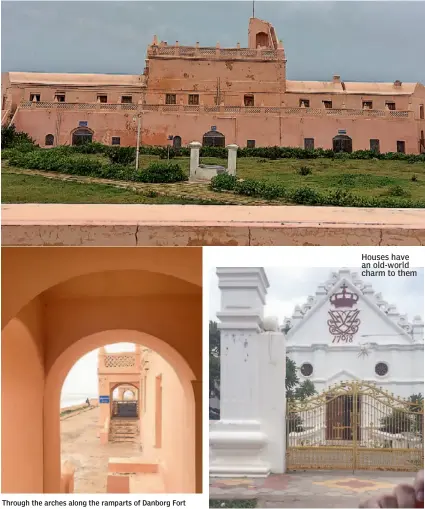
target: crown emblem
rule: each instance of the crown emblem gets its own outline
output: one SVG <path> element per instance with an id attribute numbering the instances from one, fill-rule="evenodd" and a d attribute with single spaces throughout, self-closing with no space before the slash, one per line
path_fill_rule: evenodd
<path id="1" fill-rule="evenodd" d="M 347 291 L 347 286 L 344 282 L 341 287 L 342 291 L 340 293 L 336 293 L 330 297 L 330 303 L 336 308 L 349 307 L 353 307 L 357 303 L 358 299 L 358 295 Z"/>

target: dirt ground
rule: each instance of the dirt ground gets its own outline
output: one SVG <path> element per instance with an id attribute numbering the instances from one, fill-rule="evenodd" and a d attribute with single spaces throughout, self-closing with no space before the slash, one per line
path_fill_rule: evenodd
<path id="1" fill-rule="evenodd" d="M 99 430 L 99 406 L 70 417 L 61 420 L 61 461 L 70 460 L 75 466 L 75 492 L 84 494 L 99 493 L 106 493 L 108 459 L 112 457 L 135 456 L 141 454 L 140 445 L 129 443 L 112 443 L 102 446 L 97 435 Z"/>

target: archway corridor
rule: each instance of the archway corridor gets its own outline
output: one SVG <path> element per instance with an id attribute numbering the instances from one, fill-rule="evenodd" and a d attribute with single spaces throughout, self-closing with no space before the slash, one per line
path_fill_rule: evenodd
<path id="1" fill-rule="evenodd" d="M 96 485 L 79 487 L 81 461 L 75 461 L 74 488 L 69 479 L 70 464 L 63 443 L 61 464 L 61 433 L 69 433 L 70 421 L 79 437 L 93 429 L 100 444 L 114 452 L 107 456 L 108 468 L 101 490 L 107 485 L 108 492 L 149 493 L 142 473 L 158 474 L 165 493 L 202 493 L 202 268 L 201 249 L 121 248 L 28 248 L 3 248 L 2 272 L 2 493 L 61 493 L 74 491 L 96 493 Z M 90 402 L 95 407 L 70 418 L 60 420 L 61 391 L 68 373 L 78 360 L 93 350 L 98 350 L 99 402 Z M 134 387 L 135 399 L 122 400 L 123 405 L 137 403 L 136 418 L 141 429 L 136 439 L 125 443 L 110 441 L 110 431 L 116 409 L 113 392 L 121 386 L 128 390 Z M 138 381 L 129 377 L 133 366 L 124 366 L 127 370 L 120 379 L 110 378 L 118 353 L 109 353 L 105 347 L 118 341 L 136 345 L 133 354 L 142 368 Z M 120 462 L 127 467 L 130 462 L 138 474 L 131 477 L 123 489 Z M 83 425 L 89 415 L 90 426 Z M 103 371 L 99 368 L 103 356 Z"/>

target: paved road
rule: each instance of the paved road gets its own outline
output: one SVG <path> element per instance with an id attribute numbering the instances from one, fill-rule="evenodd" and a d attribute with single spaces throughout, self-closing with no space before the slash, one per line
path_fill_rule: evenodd
<path id="1" fill-rule="evenodd" d="M 314 471 L 277 475 L 272 475 L 265 479 L 226 479 L 210 478 L 210 498 L 227 500 L 248 499 L 258 499 L 257 507 L 268 508 L 355 508 L 364 500 L 381 493 L 391 493 L 395 485 L 401 483 L 412 483 L 415 473 L 378 472 L 370 471 L 358 472 L 354 474 L 345 471 Z"/>

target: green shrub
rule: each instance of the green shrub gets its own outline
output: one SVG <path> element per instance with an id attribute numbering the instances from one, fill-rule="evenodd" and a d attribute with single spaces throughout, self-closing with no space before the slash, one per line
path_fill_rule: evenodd
<path id="1" fill-rule="evenodd" d="M 211 179 L 210 184 L 210 188 L 215 191 L 233 191 L 236 185 L 237 179 L 236 177 L 227 173 L 223 173 L 217 175 Z"/>
<path id="2" fill-rule="evenodd" d="M 152 162 L 147 168 L 143 170 L 138 174 L 137 179 L 139 182 L 154 183 L 166 183 L 179 182 L 188 180 L 187 176 L 183 171 L 177 163 Z"/>
<path id="3" fill-rule="evenodd" d="M 115 146 L 113 147 L 109 147 L 108 154 L 111 164 L 116 164 L 129 165 L 134 163 L 136 158 L 136 149 L 133 147 L 125 147 Z"/>
<path id="4" fill-rule="evenodd" d="M 16 131 L 16 128 L 13 124 L 9 126 L 3 126 L 1 129 L 1 143 L 2 149 L 15 148 L 19 148 L 23 151 L 28 151 L 33 150 L 38 147 L 35 142 L 27 133 L 21 132 Z"/>
<path id="5" fill-rule="evenodd" d="M 247 179 L 245 180 L 236 182 L 235 189 L 236 193 L 247 196 L 259 197 L 263 197 L 267 184 L 262 181 L 258 181 L 251 179 Z"/>
<path id="6" fill-rule="evenodd" d="M 409 192 L 404 189 L 403 188 L 402 186 L 398 185 L 394 185 L 388 189 L 386 193 L 388 196 L 401 197 L 407 197 L 409 196 Z"/>
<path id="7" fill-rule="evenodd" d="M 418 180 L 417 176 L 414 174 L 413 176 L 412 174 L 411 181 L 413 182 L 417 182 Z"/>
<path id="8" fill-rule="evenodd" d="M 304 176 L 310 175 L 312 172 L 312 171 L 309 167 L 305 166 L 301 166 L 298 170 L 298 174 Z"/>

